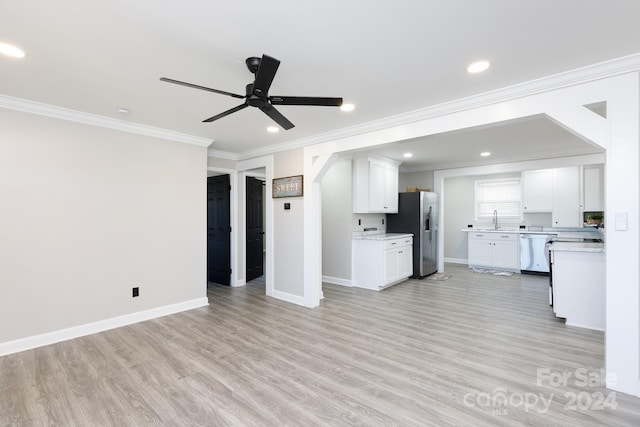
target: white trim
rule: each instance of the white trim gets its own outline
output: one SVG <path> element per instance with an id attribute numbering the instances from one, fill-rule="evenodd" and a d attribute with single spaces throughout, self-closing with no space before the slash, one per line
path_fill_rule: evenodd
<path id="1" fill-rule="evenodd" d="M 207 147 L 214 141 L 212 139 L 194 136 L 165 129 L 129 122 L 108 117 L 79 111 L 37 102 L 26 100 L 5 95 L 0 95 L 0 108 L 5 108 L 79 123 L 94 126 L 116 130 L 158 138 L 172 141 Z"/>
<path id="2" fill-rule="evenodd" d="M 462 264 L 467 265 L 468 263 L 468 259 L 454 258 L 445 257 L 444 260 L 445 263 Z"/>
<path id="3" fill-rule="evenodd" d="M 305 306 L 305 301 L 304 297 L 281 291 L 273 290 L 269 296 L 280 300 L 298 305 Z"/>
<path id="4" fill-rule="evenodd" d="M 349 287 L 353 287 L 353 285 L 352 280 L 322 275 L 322 282 L 327 283 L 344 286 Z"/>
<path id="5" fill-rule="evenodd" d="M 116 328 L 141 322 L 181 312 L 206 306 L 208 305 L 208 298 L 204 297 L 173 304 L 159 307 L 99 321 L 42 334 L 2 343 L 0 343 L 0 356 L 6 355 L 44 346 Z"/>
<path id="6" fill-rule="evenodd" d="M 224 159 L 235 161 L 236 161 L 240 160 L 240 156 L 238 154 L 215 149 L 209 148 L 207 154 L 208 157 Z"/>
<path id="7" fill-rule="evenodd" d="M 265 264 L 265 292 L 267 296 L 271 296 L 279 298 L 273 294 L 279 294 L 274 288 L 274 255 L 275 251 L 274 236 L 274 202 L 272 197 L 267 197 L 264 201 L 265 205 L 266 217 L 264 220 L 266 245 Z M 238 180 L 237 185 L 243 188 L 242 194 L 246 196 L 246 181 L 244 178 L 251 169 L 265 168 L 265 178 L 267 183 L 271 182 L 273 178 L 274 160 L 273 156 L 265 156 L 237 162 L 236 168 L 238 175 Z M 239 236 L 244 236 L 246 225 L 246 220 L 244 212 L 244 202 L 239 198 L 236 200 L 237 226 L 235 230 L 238 244 L 237 249 L 238 255 L 238 259 L 242 261 L 240 264 L 246 267 L 246 250 L 245 245 L 241 240 Z M 242 286 L 246 284 L 246 278 L 244 272 L 238 272 L 234 286 Z"/>

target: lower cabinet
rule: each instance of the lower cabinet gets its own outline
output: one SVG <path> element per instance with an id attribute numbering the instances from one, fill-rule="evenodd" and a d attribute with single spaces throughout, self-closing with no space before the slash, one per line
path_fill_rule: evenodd
<path id="1" fill-rule="evenodd" d="M 353 239 L 353 285 L 359 287 L 370 289 L 379 290 L 405 280 L 413 274 L 412 242 L 413 238 L 409 236 L 384 240 L 380 239 L 371 240 L 367 239 Z"/>
<path id="2" fill-rule="evenodd" d="M 480 233 L 468 232 L 468 265 L 471 267 L 483 267 L 503 270 L 520 271 L 519 243 L 519 235 L 516 233 Z"/>
<path id="3" fill-rule="evenodd" d="M 605 259 L 603 252 L 586 252 L 571 250 L 551 250 L 552 262 L 553 310 L 557 317 L 565 318 L 568 325 L 604 331 L 606 318 L 606 290 Z"/>

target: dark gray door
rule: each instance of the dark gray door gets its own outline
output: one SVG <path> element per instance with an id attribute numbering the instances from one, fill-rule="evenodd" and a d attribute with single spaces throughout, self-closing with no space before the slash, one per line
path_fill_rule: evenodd
<path id="1" fill-rule="evenodd" d="M 247 282 L 263 275 L 263 241 L 264 237 L 263 218 L 263 182 L 253 177 L 246 177 L 246 280 Z"/>
<path id="2" fill-rule="evenodd" d="M 228 174 L 208 178 L 207 187 L 207 274 L 208 281 L 229 286 L 231 273 L 230 260 L 230 235 L 231 231 L 230 222 L 230 178 Z"/>

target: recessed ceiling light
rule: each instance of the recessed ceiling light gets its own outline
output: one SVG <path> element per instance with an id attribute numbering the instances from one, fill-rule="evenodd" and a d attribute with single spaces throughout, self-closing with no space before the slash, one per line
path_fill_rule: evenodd
<path id="1" fill-rule="evenodd" d="M 344 105 L 343 103 L 340 107 L 341 110 L 346 112 L 353 111 L 355 108 L 354 104 L 346 103 Z"/>
<path id="2" fill-rule="evenodd" d="M 406 158 L 411 158 L 413 154 L 408 152 L 409 153 L 405 153 L 402 155 Z"/>
<path id="3" fill-rule="evenodd" d="M 480 155 L 483 157 L 487 157 L 491 155 L 491 153 L 489 152 L 482 152 Z"/>
<path id="4" fill-rule="evenodd" d="M 267 126 L 267 131 L 271 133 L 275 133 L 279 131 L 279 128 L 274 126 L 269 126 L 268 128 Z"/>
<path id="5" fill-rule="evenodd" d="M 126 108 L 119 108 L 118 107 L 117 112 L 123 114 L 128 114 L 129 112 L 130 111 Z"/>
<path id="6" fill-rule="evenodd" d="M 25 52 L 17 47 L 9 44 L 4 43 L 0 43 L 0 53 L 1 53 L 7 56 L 15 58 L 22 58 L 25 56 Z"/>
<path id="7" fill-rule="evenodd" d="M 484 71 L 490 67 L 490 62 L 486 60 L 480 60 L 470 64 L 467 68 L 468 73 L 479 73 L 483 71 Z"/>

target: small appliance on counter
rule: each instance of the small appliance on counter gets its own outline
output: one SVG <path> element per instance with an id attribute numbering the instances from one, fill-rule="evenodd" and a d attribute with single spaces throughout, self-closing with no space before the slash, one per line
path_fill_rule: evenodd
<path id="1" fill-rule="evenodd" d="M 420 278 L 438 272 L 438 249 L 437 245 L 438 235 L 439 205 L 439 197 L 437 193 L 420 191 L 414 192 L 399 193 L 398 208 L 398 214 L 387 214 L 387 233 L 410 233 L 414 235 L 413 246 L 413 274 L 412 278 Z"/>

